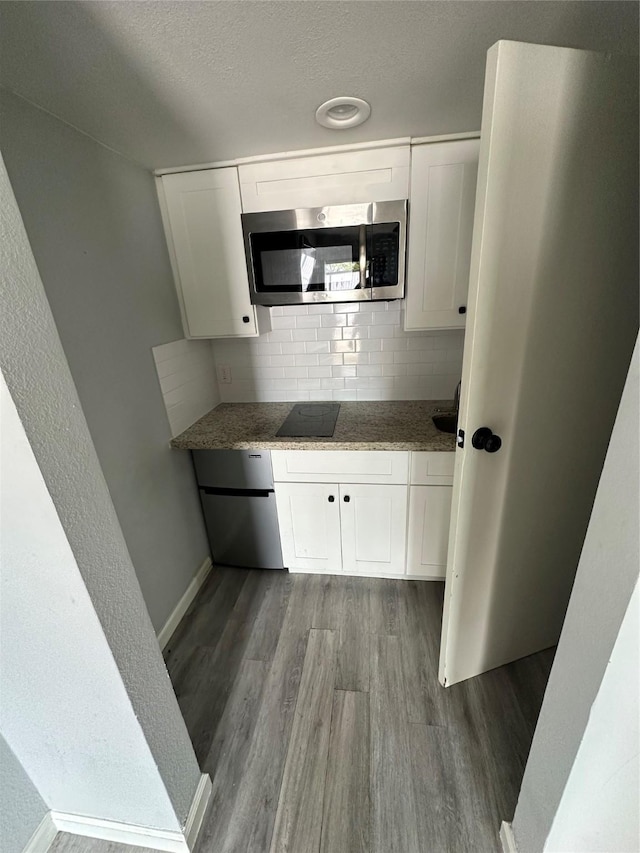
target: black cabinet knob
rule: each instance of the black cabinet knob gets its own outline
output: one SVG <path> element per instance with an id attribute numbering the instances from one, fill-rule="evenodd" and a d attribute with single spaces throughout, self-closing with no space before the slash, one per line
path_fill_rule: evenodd
<path id="1" fill-rule="evenodd" d="M 250 322 L 250 318 L 248 315 L 244 315 L 242 319 L 244 323 L 248 323 Z"/>
<path id="2" fill-rule="evenodd" d="M 346 503 L 350 502 L 350 497 L 349 495 L 345 495 L 343 499 Z"/>
<path id="3" fill-rule="evenodd" d="M 328 502 L 333 503 L 335 501 L 335 497 L 332 495 L 331 494 L 328 498 Z"/>
<path id="4" fill-rule="evenodd" d="M 466 306 L 460 306 L 458 309 L 459 314 L 465 314 L 467 309 L 466 310 Z"/>
<path id="5" fill-rule="evenodd" d="M 474 433 L 471 441 L 473 448 L 491 453 L 495 453 L 501 448 L 502 442 L 501 438 L 493 433 L 491 429 L 487 427 L 480 427 Z"/>

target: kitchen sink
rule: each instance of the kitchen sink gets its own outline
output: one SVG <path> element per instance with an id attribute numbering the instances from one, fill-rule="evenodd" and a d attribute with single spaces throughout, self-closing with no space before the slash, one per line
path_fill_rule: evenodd
<path id="1" fill-rule="evenodd" d="M 457 427 L 457 413 L 440 413 L 432 416 L 432 420 L 437 429 L 440 431 L 451 434 L 455 434 Z"/>

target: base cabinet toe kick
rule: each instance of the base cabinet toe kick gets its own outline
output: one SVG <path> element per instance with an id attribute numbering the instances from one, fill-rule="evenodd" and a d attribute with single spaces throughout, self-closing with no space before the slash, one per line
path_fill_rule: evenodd
<path id="1" fill-rule="evenodd" d="M 438 451 L 283 451 L 271 452 L 276 502 L 284 565 L 291 572 L 333 574 L 432 580 L 442 580 L 445 576 L 455 453 Z"/>

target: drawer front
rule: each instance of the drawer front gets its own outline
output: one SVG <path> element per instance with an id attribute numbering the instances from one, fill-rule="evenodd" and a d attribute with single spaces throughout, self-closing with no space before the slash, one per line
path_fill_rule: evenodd
<path id="1" fill-rule="evenodd" d="M 410 481 L 412 485 L 452 485 L 455 461 L 455 452 L 433 452 L 425 451 L 411 453 L 411 477 Z"/>
<path id="2" fill-rule="evenodd" d="M 271 451 L 274 480 L 278 482 L 314 482 L 349 483 L 406 484 L 408 479 L 409 453 L 404 451 Z"/>

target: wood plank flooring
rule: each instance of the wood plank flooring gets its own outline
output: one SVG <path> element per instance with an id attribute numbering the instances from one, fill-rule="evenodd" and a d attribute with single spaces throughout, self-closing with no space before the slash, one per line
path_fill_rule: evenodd
<path id="1" fill-rule="evenodd" d="M 545 651 L 444 690 L 436 680 L 444 584 L 223 569 L 214 570 L 168 645 L 165 660 L 202 769 L 213 781 L 212 803 L 195 853 L 493 853 L 500 850 L 498 832 L 501 820 L 511 820 L 553 653 Z M 135 853 L 141 849 L 92 841 L 59 835 L 52 849 L 57 853 Z"/>

